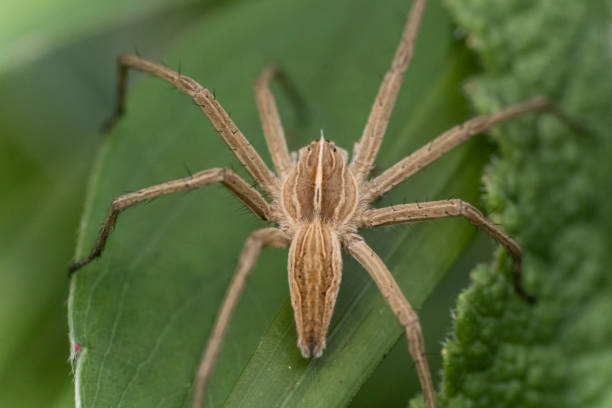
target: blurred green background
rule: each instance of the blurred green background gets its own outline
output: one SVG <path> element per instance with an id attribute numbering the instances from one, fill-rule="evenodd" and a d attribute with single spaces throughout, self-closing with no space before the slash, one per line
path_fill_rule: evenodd
<path id="1" fill-rule="evenodd" d="M 73 256 L 77 229 L 83 206 L 85 190 L 95 154 L 103 139 L 99 131 L 101 122 L 111 111 L 114 90 L 115 60 L 120 52 L 138 47 L 155 56 L 163 55 L 189 28 L 191 22 L 207 13 L 215 4 L 184 1 L 118 1 L 101 3 L 73 1 L 7 1 L 0 2 L 0 178 L 1 192 L 0 255 L 0 407 L 66 407 L 74 405 L 67 336 L 66 303 L 69 285 L 64 271 Z"/>
<path id="2" fill-rule="evenodd" d="M 66 311 L 69 283 L 64 271 L 73 258 L 91 170 L 103 175 L 102 187 L 90 193 L 92 223 L 84 224 L 80 253 L 88 250 L 110 199 L 117 194 L 185 175 L 185 165 L 193 172 L 207 167 L 237 165 L 191 102 L 164 83 L 132 77 L 126 122 L 109 136 L 101 134 L 100 126 L 113 110 L 117 55 L 134 51 L 151 60 L 165 62 L 213 88 L 227 110 L 260 152 L 265 150 L 249 85 L 266 62 L 281 62 L 304 95 L 312 115 L 305 121 L 294 115 L 288 102 L 279 94 L 281 110 L 294 150 L 316 136 L 320 128 L 347 150 L 359 134 L 379 82 L 392 57 L 409 5 L 402 1 L 389 1 L 382 7 L 362 2 L 313 3 L 285 2 L 133 0 L 83 3 L 75 0 L 29 1 L 4 0 L 0 5 L 0 227 L 0 407 L 73 407 L 74 401 Z M 474 114 L 463 94 L 464 81 L 482 69 L 440 2 L 430 1 L 412 67 L 381 154 L 380 167 L 387 166 L 449 126 Z M 113 284 L 123 284 L 120 264 L 138 248 L 136 242 L 156 230 L 147 217 L 179 204 L 186 215 L 199 210 L 219 211 L 232 219 L 230 225 L 201 224 L 185 216 L 181 223 L 195 230 L 166 237 L 185 252 L 159 244 L 164 251 L 163 266 L 189 269 L 178 285 L 189 286 L 209 273 L 218 275 L 202 304 L 207 309 L 183 322 L 202 328 L 191 338 L 194 348 L 200 348 L 228 280 L 245 233 L 258 226 L 229 195 L 217 190 L 189 195 L 189 211 L 183 199 L 154 204 L 142 214 L 123 217 L 116 229 L 118 256 L 111 254 L 79 282 L 96 284 L 94 272 L 109 264 L 119 270 L 105 287 L 114 294 Z M 468 285 L 468 273 L 477 262 L 492 259 L 493 244 L 471 227 L 449 221 L 461 240 L 447 248 L 448 258 L 421 293 L 410 293 L 422 306 L 420 314 L 428 344 L 428 355 L 434 377 L 442 365 L 440 344 L 451 328 L 451 310 L 460 291 Z M 245 297 L 254 301 L 254 310 L 236 318 L 250 325 L 234 329 L 244 342 L 228 346 L 234 355 L 240 346 L 245 355 L 219 362 L 216 396 L 226 397 L 236 385 L 245 367 L 261 345 L 258 340 L 288 315 L 283 253 L 266 254 Z M 395 331 L 357 381 L 357 388 L 342 390 L 350 407 L 403 406 L 419 389 L 404 338 Z M 430 194 L 460 195 L 482 208 L 478 175 L 492 148 L 482 137 L 381 203 L 449 198 Z M 367 239 L 397 267 L 409 262 L 396 247 L 411 255 L 419 247 L 402 245 L 410 238 L 399 228 L 368 233 Z M 349 307 L 351 298 L 366 283 L 350 262 L 334 325 L 342 324 L 340 316 L 360 315 Z M 169 401 L 167 406 L 189 406 L 189 385 L 187 381 Z M 103 393 L 112 394 L 115 386 L 123 390 L 122 373 L 117 373 L 117 384 L 102 382 Z M 218 256 L 201 269 L 199 246 Z M 464 168 L 463 181 L 452 184 L 454 172 Z M 221 243 L 212 233 L 216 228 L 228 231 Z M 163 279 L 161 266 L 145 277 Z M 106 136 L 111 138 L 104 155 L 97 157 Z M 133 351 L 128 347 L 112 355 L 127 357 Z M 114 406 L 110 396 L 94 406 Z M 265 265 L 278 269 L 266 278 Z M 107 337 L 103 315 L 99 330 Z M 417 238 L 425 230 L 409 230 Z M 428 256 L 435 258 L 437 249 L 431 249 Z M 194 372 L 188 364 L 182 372 Z M 153 253 L 151 266 L 160 254 Z M 82 339 L 92 340 L 81 330 Z M 127 320 L 126 327 L 139 324 Z"/>

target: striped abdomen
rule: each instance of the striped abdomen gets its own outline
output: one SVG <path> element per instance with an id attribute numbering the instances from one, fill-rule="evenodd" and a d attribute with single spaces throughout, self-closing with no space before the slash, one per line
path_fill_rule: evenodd
<path id="1" fill-rule="evenodd" d="M 303 226 L 294 237 L 289 251 L 288 270 L 291 299 L 298 335 L 298 345 L 304 357 L 320 357 L 325 347 L 326 335 L 337 296 L 341 278 L 342 264 L 340 243 L 336 234 L 328 225 L 318 222 L 312 222 Z"/>

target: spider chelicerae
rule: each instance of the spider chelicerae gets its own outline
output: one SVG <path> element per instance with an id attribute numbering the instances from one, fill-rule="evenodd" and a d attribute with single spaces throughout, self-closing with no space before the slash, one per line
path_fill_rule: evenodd
<path id="1" fill-rule="evenodd" d="M 459 199 L 396 205 L 382 208 L 371 208 L 370 203 L 472 136 L 498 124 L 529 112 L 552 110 L 552 104 L 540 98 L 514 105 L 492 115 L 476 117 L 445 132 L 374 178 L 368 178 L 386 130 L 405 73 L 412 57 L 414 42 L 426 0 L 415 0 L 412 7 L 392 63 L 381 84 L 362 135 L 354 147 L 350 163 L 347 152 L 322 136 L 294 154 L 288 149 L 276 104 L 269 85 L 283 73 L 275 66 L 266 67 L 255 82 L 255 95 L 265 138 L 276 172 L 270 170 L 210 91 L 189 77 L 134 55 L 120 56 L 119 63 L 118 104 L 111 124 L 124 113 L 127 73 L 130 68 L 144 71 L 167 81 L 191 97 L 258 185 L 272 199 L 268 200 L 254 187 L 229 168 L 215 168 L 117 197 L 112 203 L 92 252 L 69 268 L 71 274 L 100 255 L 120 212 L 133 205 L 167 194 L 200 188 L 218 182 L 225 186 L 258 217 L 269 222 L 273 226 L 252 232 L 244 245 L 234 277 L 228 289 L 198 369 L 193 402 L 194 407 L 202 406 L 207 380 L 211 374 L 235 305 L 263 247 L 289 247 L 288 266 L 290 294 L 295 317 L 299 349 L 305 358 L 321 356 L 325 348 L 327 332 L 338 292 L 342 271 L 342 248 L 355 258 L 371 276 L 405 331 L 428 408 L 435 408 L 434 389 L 425 354 L 424 342 L 419 319 L 384 263 L 357 232 L 361 228 L 414 222 L 460 216 L 485 231 L 508 251 L 514 262 L 514 283 L 517 293 L 529 302 L 535 300 L 521 286 L 521 250 L 517 243 L 482 215 L 475 207 Z"/>

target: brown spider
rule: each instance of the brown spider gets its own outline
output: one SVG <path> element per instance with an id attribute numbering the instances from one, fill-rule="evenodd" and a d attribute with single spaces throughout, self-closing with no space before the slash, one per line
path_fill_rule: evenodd
<path id="1" fill-rule="evenodd" d="M 529 112 L 550 110 L 553 106 L 543 99 L 537 99 L 512 106 L 493 115 L 477 117 L 447 131 L 374 178 L 368 178 L 381 143 L 404 76 L 412 56 L 415 37 L 426 0 L 415 0 L 390 69 L 383 79 L 360 140 L 355 144 L 350 165 L 347 152 L 321 137 L 295 154 L 289 152 L 275 101 L 269 87 L 270 81 L 281 74 L 277 67 L 266 67 L 255 83 L 255 94 L 264 133 L 276 173 L 272 172 L 237 127 L 210 91 L 189 77 L 133 55 L 123 55 L 119 61 L 118 103 L 111 125 L 124 111 L 127 71 L 132 68 L 152 74 L 171 83 L 179 90 L 191 96 L 212 123 L 219 134 L 263 191 L 271 197 L 270 202 L 256 189 L 230 169 L 218 168 L 198 172 L 189 177 L 168 182 L 117 197 L 112 203 L 92 252 L 69 268 L 71 274 L 100 255 L 119 213 L 130 206 L 162 195 L 200 188 L 219 181 L 239 198 L 255 215 L 275 226 L 254 231 L 247 239 L 239 259 L 235 275 L 227 292 L 198 369 L 193 404 L 196 408 L 202 405 L 207 380 L 210 376 L 231 316 L 247 277 L 254 267 L 262 247 L 289 247 L 288 271 L 291 300 L 295 316 L 299 349 L 305 358 L 321 356 L 326 345 L 326 335 L 338 292 L 342 271 L 342 248 L 357 260 L 369 273 L 406 332 L 410 352 L 414 360 L 427 407 L 435 408 L 434 390 L 425 354 L 424 342 L 419 319 L 383 262 L 356 231 L 361 228 L 413 222 L 449 217 L 461 216 L 487 233 L 505 247 L 514 260 L 514 283 L 517 293 L 528 301 L 534 300 L 521 286 L 521 250 L 517 243 L 483 216 L 475 207 L 458 199 L 399 205 L 376 209 L 370 207 L 371 202 L 472 136 L 500 123 Z"/>

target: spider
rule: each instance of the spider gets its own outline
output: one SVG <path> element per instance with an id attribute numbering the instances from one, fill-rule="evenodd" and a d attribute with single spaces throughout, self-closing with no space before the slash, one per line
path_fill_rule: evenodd
<path id="1" fill-rule="evenodd" d="M 473 206 L 459 199 L 396 205 L 382 208 L 371 208 L 370 203 L 471 137 L 501 123 L 530 112 L 554 110 L 552 104 L 541 98 L 513 105 L 492 115 L 473 118 L 445 132 L 374 178 L 369 177 L 391 115 L 405 73 L 412 57 L 415 39 L 426 1 L 415 0 L 413 4 L 390 68 L 382 81 L 361 137 L 354 147 L 350 163 L 347 152 L 322 136 L 295 154 L 288 149 L 275 100 L 270 90 L 271 80 L 282 79 L 282 71 L 276 66 L 266 67 L 255 82 L 255 96 L 265 138 L 276 172 L 270 169 L 240 131 L 212 93 L 191 78 L 134 55 L 124 55 L 119 58 L 119 73 L 117 107 L 109 126 L 124 113 L 127 75 L 129 69 L 144 71 L 168 82 L 191 97 L 212 123 L 218 133 L 262 190 L 270 196 L 269 201 L 254 187 L 229 168 L 214 168 L 117 197 L 112 203 L 91 254 L 69 267 L 70 274 L 100 256 L 120 212 L 138 203 L 172 193 L 196 189 L 218 182 L 225 186 L 257 216 L 273 226 L 253 231 L 244 244 L 233 279 L 227 291 L 197 371 L 193 403 L 194 408 L 202 406 L 208 379 L 211 375 L 230 319 L 246 280 L 264 247 L 288 248 L 288 279 L 297 332 L 297 344 L 304 358 L 321 357 L 326 345 L 326 336 L 341 281 L 343 249 L 360 263 L 372 278 L 405 331 L 427 408 L 435 408 L 434 389 L 425 354 L 425 346 L 419 319 L 384 263 L 357 232 L 361 228 L 415 222 L 450 217 L 463 217 L 498 241 L 513 258 L 515 291 L 529 303 L 535 300 L 521 286 L 521 249 L 515 241 L 486 218 Z"/>

